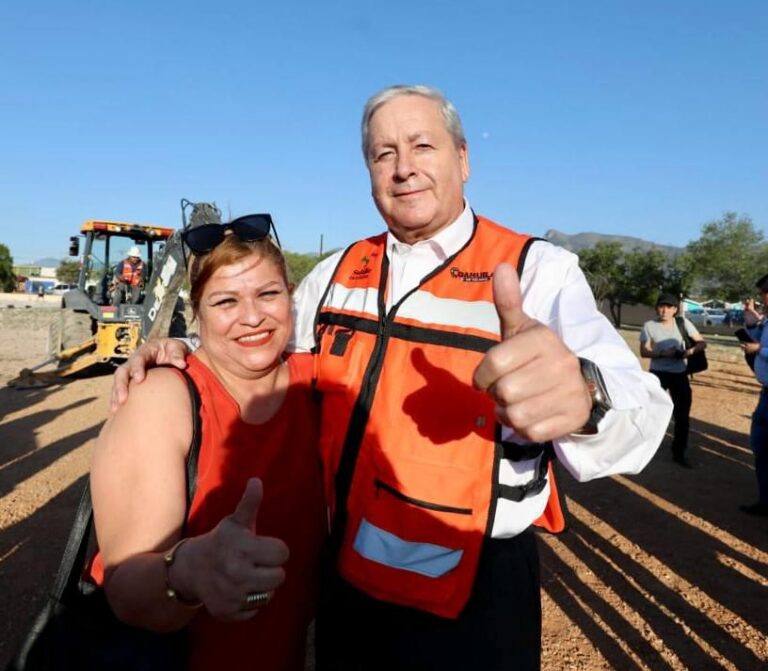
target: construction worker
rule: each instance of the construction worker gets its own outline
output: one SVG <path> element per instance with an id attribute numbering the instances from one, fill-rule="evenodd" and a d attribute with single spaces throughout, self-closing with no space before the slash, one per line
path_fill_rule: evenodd
<path id="1" fill-rule="evenodd" d="M 124 292 L 129 292 L 128 303 L 135 304 L 139 302 L 141 292 L 145 279 L 145 265 L 141 258 L 138 246 L 134 245 L 126 252 L 126 258 L 116 265 L 113 272 L 113 284 L 111 298 L 112 305 L 118 305 L 123 301 Z"/>

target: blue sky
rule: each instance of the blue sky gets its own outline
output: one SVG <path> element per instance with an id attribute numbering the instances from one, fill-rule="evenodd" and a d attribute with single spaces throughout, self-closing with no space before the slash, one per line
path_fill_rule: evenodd
<path id="1" fill-rule="evenodd" d="M 489 2 L 390 1 L 260 2 L 94 1 L 48 2 L 18 1 L 0 4 L 0 238 L 18 262 L 66 254 L 68 239 L 85 219 L 102 218 L 180 226 L 179 199 L 215 201 L 227 216 L 267 210 L 274 215 L 284 247 L 299 253 L 318 250 L 321 233 L 327 250 L 381 230 L 360 151 L 359 118 L 366 97 L 392 83 L 427 83 L 442 89 L 460 111 L 469 143 L 472 176 L 466 192 L 475 210 L 520 231 L 543 235 L 550 227 L 567 233 L 596 232 L 632 235 L 665 244 L 682 245 L 699 236 L 701 225 L 729 210 L 750 215 L 760 230 L 768 224 L 768 2 L 657 1 Z"/>

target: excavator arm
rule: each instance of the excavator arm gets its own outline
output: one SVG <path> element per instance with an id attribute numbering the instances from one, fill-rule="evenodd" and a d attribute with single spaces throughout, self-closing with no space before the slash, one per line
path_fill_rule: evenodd
<path id="1" fill-rule="evenodd" d="M 179 296 L 184 281 L 186 266 L 180 230 L 176 230 L 167 240 L 159 257 L 154 264 L 153 271 L 145 290 L 144 310 L 140 338 L 141 342 L 168 336 L 185 336 L 183 320 L 184 305 Z M 184 230 L 208 223 L 221 223 L 221 213 L 214 203 L 193 203 L 183 198 L 181 202 Z"/>

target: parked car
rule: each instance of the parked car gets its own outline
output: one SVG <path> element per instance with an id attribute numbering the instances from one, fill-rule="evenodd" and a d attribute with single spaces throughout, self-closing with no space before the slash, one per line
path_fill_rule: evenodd
<path id="1" fill-rule="evenodd" d="M 731 309 L 726 311 L 726 317 L 724 321 L 725 325 L 744 325 L 744 309 Z"/>
<path id="2" fill-rule="evenodd" d="M 55 285 L 51 290 L 50 293 L 54 295 L 62 295 L 71 290 L 77 288 L 77 284 L 60 283 Z"/>
<path id="3" fill-rule="evenodd" d="M 715 309 L 711 310 L 701 309 L 702 310 L 688 311 L 685 313 L 685 317 L 695 325 L 704 326 L 722 325 L 726 320 L 726 314 L 724 310 L 720 309 Z"/>

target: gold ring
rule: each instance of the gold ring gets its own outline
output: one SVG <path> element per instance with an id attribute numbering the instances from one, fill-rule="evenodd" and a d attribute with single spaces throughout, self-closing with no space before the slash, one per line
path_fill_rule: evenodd
<path id="1" fill-rule="evenodd" d="M 256 609 L 265 605 L 269 602 L 273 594 L 273 591 L 260 591 L 258 592 L 251 592 L 246 595 L 243 601 L 242 608 L 244 611 Z"/>

